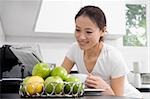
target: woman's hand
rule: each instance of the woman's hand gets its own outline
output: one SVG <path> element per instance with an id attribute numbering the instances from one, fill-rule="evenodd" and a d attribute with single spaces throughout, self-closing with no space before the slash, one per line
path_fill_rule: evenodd
<path id="1" fill-rule="evenodd" d="M 86 86 L 90 88 L 101 89 L 107 89 L 109 86 L 103 79 L 97 76 L 93 76 L 92 74 L 89 74 L 86 80 Z"/>
<path id="2" fill-rule="evenodd" d="M 106 91 L 102 92 L 102 95 L 115 95 L 111 87 L 101 78 L 97 76 L 93 76 L 92 74 L 89 74 L 87 78 L 85 83 L 88 88 L 92 88 L 99 89 L 97 88 L 104 89 L 106 89 L 104 90 Z"/>
<path id="3" fill-rule="evenodd" d="M 124 82 L 124 76 L 122 76 L 118 78 L 111 79 L 111 86 L 106 83 L 102 78 L 97 76 L 93 76 L 92 74 L 89 74 L 86 80 L 86 83 L 85 83 L 87 87 L 92 88 L 97 88 L 95 89 L 101 88 L 99 89 L 104 89 L 107 91 L 102 92 L 102 95 L 110 95 L 123 96 Z"/>

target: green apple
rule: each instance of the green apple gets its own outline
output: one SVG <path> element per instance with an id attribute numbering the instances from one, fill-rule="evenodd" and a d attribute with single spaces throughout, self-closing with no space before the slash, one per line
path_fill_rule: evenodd
<path id="1" fill-rule="evenodd" d="M 52 76 L 58 76 L 62 78 L 64 80 L 66 80 L 68 75 L 67 71 L 64 67 L 60 66 L 57 66 L 52 70 L 51 75 Z"/>
<path id="2" fill-rule="evenodd" d="M 58 76 L 51 76 L 47 78 L 46 79 L 44 82 L 45 89 L 46 93 L 49 93 L 50 94 L 54 92 L 57 94 L 61 93 L 63 90 L 63 84 L 64 86 L 62 78 Z"/>
<path id="3" fill-rule="evenodd" d="M 65 81 L 69 78 L 71 78 L 69 77 L 73 75 L 69 74 L 68 74 L 65 79 L 64 81 Z"/>
<path id="4" fill-rule="evenodd" d="M 33 67 L 32 74 L 34 76 L 40 76 L 44 79 L 49 76 L 51 71 L 48 64 L 46 63 L 38 63 Z"/>
<path id="5" fill-rule="evenodd" d="M 82 83 L 80 79 L 78 77 L 74 76 L 71 75 L 70 77 L 66 79 L 66 82 L 68 82 L 68 85 L 67 83 L 65 87 L 64 90 L 65 88 L 65 93 L 69 93 L 71 91 L 71 87 L 73 87 L 72 91 L 73 91 L 74 94 L 78 93 L 78 89 L 80 93 L 83 89 Z"/>

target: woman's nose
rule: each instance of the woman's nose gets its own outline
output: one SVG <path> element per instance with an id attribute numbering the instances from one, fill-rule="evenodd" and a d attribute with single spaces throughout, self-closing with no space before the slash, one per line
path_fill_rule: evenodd
<path id="1" fill-rule="evenodd" d="M 78 39 L 83 40 L 81 39 L 86 39 L 86 37 L 85 33 L 81 33 L 78 35 Z"/>

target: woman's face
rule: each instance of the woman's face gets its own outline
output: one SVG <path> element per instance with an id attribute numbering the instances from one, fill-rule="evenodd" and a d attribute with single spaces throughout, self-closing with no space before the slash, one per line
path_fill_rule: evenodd
<path id="1" fill-rule="evenodd" d="M 93 22 L 89 17 L 85 16 L 80 16 L 76 19 L 75 24 L 76 24 L 75 35 L 77 41 L 81 49 L 86 50 L 91 48 L 95 45 L 99 43 L 99 40 L 100 38 L 103 34 L 102 30 L 100 30 L 96 24 L 96 23 Z"/>

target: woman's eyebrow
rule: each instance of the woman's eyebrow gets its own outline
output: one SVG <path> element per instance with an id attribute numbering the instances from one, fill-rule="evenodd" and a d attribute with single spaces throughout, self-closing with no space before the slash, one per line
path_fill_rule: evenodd
<path id="1" fill-rule="evenodd" d="M 89 28 L 85 28 L 85 30 L 94 30 L 90 28 Z"/>
<path id="2" fill-rule="evenodd" d="M 86 30 L 92 30 L 94 29 L 88 28 L 83 29 Z M 76 25 L 77 26 L 75 27 L 80 29 L 80 27 Z"/>

